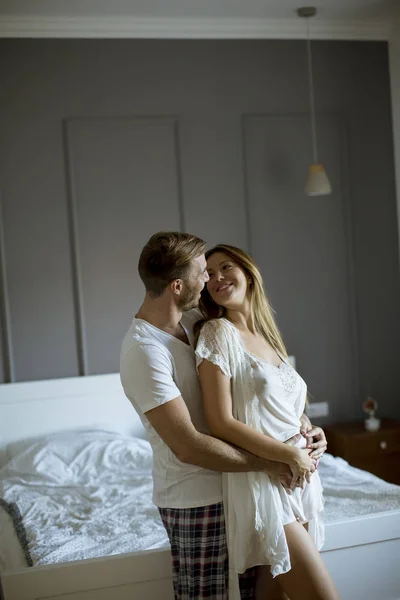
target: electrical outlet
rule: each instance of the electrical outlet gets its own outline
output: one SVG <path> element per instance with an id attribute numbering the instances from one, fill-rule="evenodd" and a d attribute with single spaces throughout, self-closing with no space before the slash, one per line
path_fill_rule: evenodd
<path id="1" fill-rule="evenodd" d="M 306 408 L 306 413 L 309 418 L 313 418 L 322 417 L 328 416 L 329 412 L 329 407 L 328 402 L 309 402 Z"/>

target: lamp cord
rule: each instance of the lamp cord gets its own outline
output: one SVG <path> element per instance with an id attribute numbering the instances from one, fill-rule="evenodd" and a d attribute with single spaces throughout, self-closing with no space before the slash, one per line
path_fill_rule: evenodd
<path id="1" fill-rule="evenodd" d="M 316 122 L 315 112 L 314 91 L 313 77 L 312 60 L 311 45 L 310 26 L 310 20 L 308 16 L 307 20 L 307 30 L 308 34 L 307 39 L 307 56 L 308 62 L 309 84 L 309 94 L 310 110 L 311 124 L 312 138 L 313 160 L 314 164 L 318 164 L 318 150 L 317 145 Z"/>

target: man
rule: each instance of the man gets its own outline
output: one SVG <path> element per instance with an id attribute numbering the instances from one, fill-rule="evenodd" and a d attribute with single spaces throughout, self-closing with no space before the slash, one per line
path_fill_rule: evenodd
<path id="1" fill-rule="evenodd" d="M 206 245 L 202 240 L 192 235 L 174 232 L 161 232 L 152 236 L 143 249 L 139 261 L 139 273 L 146 289 L 145 299 L 123 341 L 121 353 L 121 379 L 125 393 L 141 417 L 153 449 L 154 504 L 158 507 L 171 544 L 175 600 L 197 600 L 202 598 L 228 600 L 228 561 L 222 499 L 221 472 L 241 472 L 263 470 L 280 479 L 287 489 L 293 487 L 290 469 L 285 465 L 265 460 L 245 452 L 209 435 L 203 411 L 200 388 L 195 365 L 193 326 L 200 316 L 198 311 L 193 311 L 198 305 L 202 289 L 209 278 L 204 253 Z M 254 598 L 255 568 L 240 576 L 241 599 Z M 313 444 L 314 457 L 318 458 L 327 447 L 323 431 L 315 427 L 307 433 L 319 439 Z"/>

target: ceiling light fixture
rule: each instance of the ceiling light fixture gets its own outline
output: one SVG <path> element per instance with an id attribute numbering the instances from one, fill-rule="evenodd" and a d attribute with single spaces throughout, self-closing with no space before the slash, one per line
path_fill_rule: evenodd
<path id="1" fill-rule="evenodd" d="M 313 163 L 309 165 L 305 190 L 308 196 L 312 196 L 329 195 L 332 191 L 331 185 L 326 173 L 324 167 L 318 160 L 318 152 L 316 126 L 315 110 L 314 89 L 311 46 L 310 23 L 310 19 L 316 15 L 317 11 L 316 7 L 301 7 L 297 12 L 299 17 L 307 19 L 307 55 L 308 65 L 309 87 L 310 114 L 311 120 L 312 145 L 313 157 Z"/>

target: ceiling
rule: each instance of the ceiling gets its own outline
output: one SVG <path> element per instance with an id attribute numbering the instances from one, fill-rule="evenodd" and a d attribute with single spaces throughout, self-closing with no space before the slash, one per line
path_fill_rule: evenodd
<path id="1" fill-rule="evenodd" d="M 302 5 L 301 0 L 117 0 L 0 0 L 0 14 L 15 15 L 59 16 L 104 16 L 177 17 L 191 18 L 195 17 L 206 18 L 267 18 L 278 19 L 291 17 L 296 8 Z M 344 20 L 386 19 L 390 14 L 394 6 L 399 3 L 398 0 L 314 0 L 322 19 Z"/>
<path id="2" fill-rule="evenodd" d="M 94 30 L 91 37 L 101 37 L 107 30 L 107 22 L 109 33 L 115 28 L 127 33 L 130 26 L 134 32 L 138 29 L 138 23 L 151 28 L 151 23 L 162 24 L 171 30 L 173 22 L 180 21 L 192 26 L 192 30 L 200 32 L 207 21 L 207 29 L 213 22 L 215 37 L 229 37 L 218 35 L 218 25 L 229 23 L 228 30 L 240 22 L 249 28 L 250 24 L 254 35 L 257 29 L 256 22 L 266 24 L 274 22 L 274 29 L 290 25 L 283 37 L 289 37 L 290 33 L 303 28 L 295 14 L 296 8 L 302 5 L 301 0 L 0 0 L 0 36 L 13 38 L 13 27 L 17 37 L 22 37 L 24 27 L 29 32 L 29 27 L 49 32 L 52 27 L 65 32 L 74 27 L 83 31 L 87 28 L 98 26 L 105 29 L 97 36 Z M 367 37 L 366 31 L 378 31 L 389 25 L 396 8 L 400 5 L 400 0 L 315 0 L 314 3 L 318 10 L 317 18 L 313 22 L 317 30 L 323 26 L 328 31 L 330 23 L 335 30 L 363 30 Z M 189 34 L 181 37 L 193 37 Z M 267 34 L 260 37 L 271 37 Z"/>

